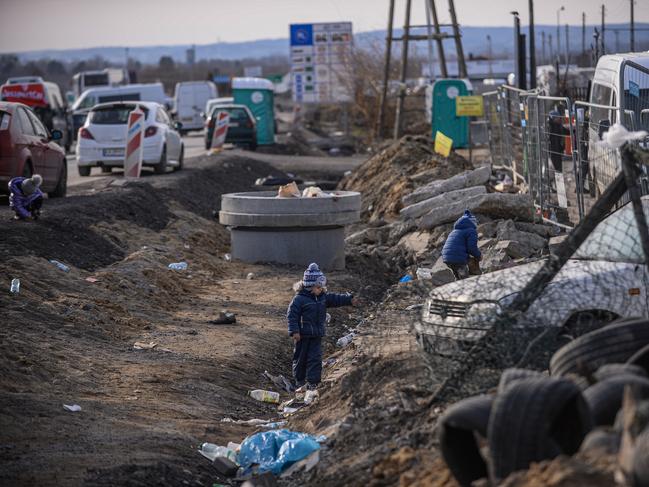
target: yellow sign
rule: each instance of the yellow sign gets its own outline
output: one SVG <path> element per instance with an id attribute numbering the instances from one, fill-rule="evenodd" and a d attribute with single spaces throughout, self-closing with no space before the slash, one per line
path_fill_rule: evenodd
<path id="1" fill-rule="evenodd" d="M 484 111 L 483 106 L 483 100 L 482 96 L 456 96 L 456 116 L 483 116 Z"/>
<path id="2" fill-rule="evenodd" d="M 439 131 L 437 131 L 435 136 L 434 151 L 440 154 L 445 157 L 448 157 L 450 154 L 453 142 L 453 140 L 445 135 Z"/>

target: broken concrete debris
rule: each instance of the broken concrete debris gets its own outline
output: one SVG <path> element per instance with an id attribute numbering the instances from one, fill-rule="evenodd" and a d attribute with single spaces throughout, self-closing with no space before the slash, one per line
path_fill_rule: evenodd
<path id="1" fill-rule="evenodd" d="M 414 191 L 403 198 L 404 204 L 411 205 L 429 199 L 442 194 L 462 189 L 486 184 L 491 175 L 491 168 L 487 165 L 471 171 L 467 171 L 449 178 L 441 180 L 436 180 Z"/>

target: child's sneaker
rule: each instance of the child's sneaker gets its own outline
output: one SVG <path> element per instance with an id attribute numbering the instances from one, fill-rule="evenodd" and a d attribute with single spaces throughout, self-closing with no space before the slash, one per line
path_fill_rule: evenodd
<path id="1" fill-rule="evenodd" d="M 295 393 L 305 393 L 308 388 L 308 384 L 297 384 L 297 386 L 295 390 Z"/>
<path id="2" fill-rule="evenodd" d="M 318 386 L 318 384 L 307 383 L 306 386 L 306 390 L 310 390 L 313 391 L 317 390 Z"/>

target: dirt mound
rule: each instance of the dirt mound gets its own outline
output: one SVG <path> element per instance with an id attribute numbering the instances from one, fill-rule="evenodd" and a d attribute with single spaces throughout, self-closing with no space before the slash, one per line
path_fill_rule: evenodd
<path id="1" fill-rule="evenodd" d="M 436 179 L 444 179 L 472 168 L 472 164 L 454 152 L 448 159 L 434 153 L 432 141 L 428 137 L 418 136 L 405 136 L 366 161 L 350 175 L 341 181 L 338 189 L 363 192 L 362 216 L 371 220 L 384 218 L 388 219 L 397 215 L 402 206 L 401 198 L 412 191 L 416 187 Z"/>

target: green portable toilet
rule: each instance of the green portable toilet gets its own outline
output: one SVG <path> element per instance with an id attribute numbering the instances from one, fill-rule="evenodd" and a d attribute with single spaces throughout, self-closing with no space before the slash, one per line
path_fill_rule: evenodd
<path id="1" fill-rule="evenodd" d="M 274 136 L 275 132 L 274 107 L 274 87 L 271 81 L 261 78 L 255 78 L 245 77 L 243 78 L 233 78 L 232 83 L 232 87 L 234 103 L 246 105 L 250 109 L 257 121 L 257 143 L 260 145 L 269 145 L 275 142 Z"/>
<path id="2" fill-rule="evenodd" d="M 456 116 L 456 97 L 472 95 L 472 86 L 468 80 L 458 79 L 437 79 L 432 86 L 432 96 L 430 101 L 432 104 L 431 113 L 432 136 L 434 140 L 437 131 L 441 132 L 445 135 L 453 140 L 453 148 L 464 148 L 469 146 L 469 117 L 460 117 Z"/>

